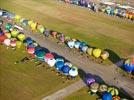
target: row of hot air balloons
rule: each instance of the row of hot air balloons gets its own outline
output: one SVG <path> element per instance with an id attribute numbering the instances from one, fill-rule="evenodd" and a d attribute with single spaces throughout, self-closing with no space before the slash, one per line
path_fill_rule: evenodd
<path id="1" fill-rule="evenodd" d="M 64 34 L 49 30 L 50 29 L 46 29 L 43 25 L 37 24 L 39 23 L 32 21 L 34 20 L 28 20 L 24 18 L 20 18 L 22 17 L 18 15 L 16 15 L 14 19 L 15 21 L 20 23 L 25 26 L 29 26 L 32 31 L 36 31 L 40 33 L 45 35 L 46 36 L 52 35 L 51 36 L 58 39 L 63 43 L 68 44 L 66 45 L 70 48 L 75 48 L 80 50 L 80 51 L 85 53 L 89 55 L 90 56 L 94 56 L 96 58 L 102 58 L 102 60 L 106 60 L 109 56 L 109 53 L 106 51 L 104 51 L 98 48 L 95 48 L 95 49 L 87 45 L 85 42 L 74 39 L 72 39 L 69 37 L 64 35 Z"/>
<path id="2" fill-rule="evenodd" d="M 105 85 L 107 84 L 100 84 L 97 82 L 96 82 L 95 78 L 92 78 L 94 77 L 90 75 L 86 75 L 85 80 L 86 84 L 88 85 L 90 90 L 89 91 L 88 93 L 91 95 L 96 95 L 97 92 L 101 95 L 102 99 L 103 100 L 121 100 L 121 97 L 119 95 L 119 91 L 116 87 Z"/>
<path id="3" fill-rule="evenodd" d="M 27 52 L 35 57 L 39 60 L 46 62 L 50 67 L 54 67 L 58 70 L 57 71 L 61 72 L 66 75 L 70 75 L 72 77 L 76 77 L 78 74 L 78 68 L 70 63 L 71 62 L 66 62 L 62 57 L 58 58 L 52 53 L 45 50 L 41 47 L 33 40 L 29 37 L 26 38 L 25 35 L 18 30 L 8 26 L 12 26 L 12 24 L 8 23 L 5 25 L 5 31 L 6 29 L 5 33 L 0 27 L 1 32 L 0 35 L 0 43 L 2 43 L 7 46 L 10 46 L 14 48 L 20 48 L 22 44 L 25 44 Z"/>

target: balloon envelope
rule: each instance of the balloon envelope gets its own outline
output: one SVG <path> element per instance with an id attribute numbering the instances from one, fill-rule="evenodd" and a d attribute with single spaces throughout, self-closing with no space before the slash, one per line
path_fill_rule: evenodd
<path id="1" fill-rule="evenodd" d="M 75 44 L 75 42 L 71 40 L 72 41 L 68 41 L 67 43 L 69 48 L 73 48 Z"/>
<path id="2" fill-rule="evenodd" d="M 4 42 L 5 45 L 8 46 L 10 45 L 10 39 L 5 39 Z"/>
<path id="3" fill-rule="evenodd" d="M 24 34 L 20 34 L 17 36 L 19 40 L 23 42 L 25 39 L 26 38 Z"/>
<path id="4" fill-rule="evenodd" d="M 106 92 L 105 92 L 102 97 L 102 100 L 112 100 L 112 95 L 110 93 Z"/>
<path id="5" fill-rule="evenodd" d="M 66 75 L 68 75 L 71 68 L 69 66 L 65 65 L 62 67 L 62 72 Z"/>
<path id="6" fill-rule="evenodd" d="M 0 35 L 0 42 L 4 42 L 4 41 L 7 37 L 4 35 Z"/>
<path id="7" fill-rule="evenodd" d="M 90 85 L 95 82 L 95 80 L 92 75 L 87 74 L 85 78 L 86 84 L 89 85 Z"/>
<path id="8" fill-rule="evenodd" d="M 55 65 L 56 61 L 54 58 L 52 59 L 48 59 L 48 61 L 47 62 L 50 67 L 53 67 Z"/>
<path id="9" fill-rule="evenodd" d="M 29 37 L 28 37 L 24 40 L 24 44 L 25 42 L 28 46 L 29 45 L 33 43 L 33 40 Z"/>
<path id="10" fill-rule="evenodd" d="M 17 41 L 16 43 L 16 47 L 19 48 L 22 46 L 22 42 L 21 41 Z"/>
<path id="11" fill-rule="evenodd" d="M 64 66 L 64 62 L 62 61 L 57 61 L 55 65 L 56 69 L 60 71 L 61 71 L 63 66 Z"/>
<path id="12" fill-rule="evenodd" d="M 78 74 L 78 68 L 74 67 L 72 67 L 69 72 L 69 75 L 73 77 L 76 77 Z"/>

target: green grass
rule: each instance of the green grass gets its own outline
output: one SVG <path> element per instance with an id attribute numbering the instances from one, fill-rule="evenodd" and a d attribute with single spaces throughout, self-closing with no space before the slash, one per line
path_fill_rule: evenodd
<path id="1" fill-rule="evenodd" d="M 55 92 L 60 89 L 63 88 L 77 80 L 69 81 L 65 83 L 63 83 L 63 80 L 65 79 L 60 79 L 56 74 L 56 73 L 49 71 L 51 70 L 46 70 L 46 67 L 40 67 L 36 68 L 36 64 L 35 63 L 30 61 L 23 63 L 14 64 L 14 62 L 19 61 L 26 56 L 28 56 L 24 48 L 23 47 L 14 51 L 14 50 L 10 49 L 12 48 L 6 49 L 6 47 L 2 45 L 0 45 L 0 99 L 3 100 L 39 100 L 43 97 Z"/>
<path id="2" fill-rule="evenodd" d="M 95 100 L 99 97 L 95 96 L 92 96 L 88 94 L 89 88 L 87 87 L 85 87 L 83 88 L 68 96 L 63 99 L 64 100 Z"/>
<path id="3" fill-rule="evenodd" d="M 134 53 L 134 41 L 133 43 L 134 36 L 133 31 L 134 33 L 134 24 L 133 22 L 129 22 L 125 20 L 104 15 L 105 14 L 89 12 L 87 9 L 78 7 L 77 6 L 69 5 L 62 3 L 60 3 L 55 0 L 28 0 L 30 1 L 22 0 L 16 0 L 12 1 L 8 0 L 0 0 L 0 5 L 1 7 L 20 15 L 26 18 L 29 18 L 34 20 L 44 25 L 48 28 L 55 30 L 59 32 L 62 32 L 72 37 L 82 40 L 86 42 L 91 46 L 100 48 L 105 49 L 109 49 L 113 51 L 122 58 L 123 57 L 130 55 Z"/>

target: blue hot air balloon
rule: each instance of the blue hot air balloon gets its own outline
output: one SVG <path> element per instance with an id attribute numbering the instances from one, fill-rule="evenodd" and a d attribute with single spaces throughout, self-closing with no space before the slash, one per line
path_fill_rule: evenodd
<path id="1" fill-rule="evenodd" d="M 81 43 L 80 41 L 75 41 L 75 43 L 74 47 L 78 49 L 79 49 L 79 47 Z"/>
<path id="2" fill-rule="evenodd" d="M 102 100 L 112 100 L 112 96 L 111 93 L 107 92 L 104 92 L 103 97 L 102 95 Z"/>
<path id="3" fill-rule="evenodd" d="M 33 42 L 32 38 L 28 37 L 24 40 L 24 44 L 25 43 L 28 45 L 32 44 Z"/>
<path id="4" fill-rule="evenodd" d="M 85 42 L 81 42 L 79 48 L 82 52 L 82 48 L 87 45 L 86 44 Z"/>
<path id="5" fill-rule="evenodd" d="M 1 28 L 0 29 L 0 36 L 4 34 Z"/>
<path id="6" fill-rule="evenodd" d="M 66 75 L 68 75 L 71 68 L 69 66 L 65 65 L 62 67 L 62 72 Z"/>
<path id="7" fill-rule="evenodd" d="M 62 61 L 57 61 L 55 65 L 56 69 L 59 71 L 61 71 L 63 66 L 64 66 L 64 62 Z"/>
<path id="8" fill-rule="evenodd" d="M 125 61 L 124 66 L 125 71 L 130 73 L 134 71 L 134 58 L 129 58 Z"/>

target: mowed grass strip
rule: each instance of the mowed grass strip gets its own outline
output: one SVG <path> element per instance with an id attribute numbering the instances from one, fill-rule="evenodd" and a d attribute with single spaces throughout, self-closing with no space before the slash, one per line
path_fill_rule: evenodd
<path id="1" fill-rule="evenodd" d="M 28 56 L 24 48 L 19 49 L 15 50 L 15 51 L 10 48 L 7 50 L 5 46 L 0 45 L 0 99 L 3 100 L 39 100 L 45 96 L 46 96 L 54 92 L 67 86 L 75 81 L 77 81 L 77 79 L 75 80 L 69 81 L 65 83 L 63 83 L 63 80 L 65 79 L 60 79 L 56 74 L 55 72 L 51 72 L 49 69 L 47 72 L 46 67 L 39 67 L 37 68 L 35 63 L 30 61 L 23 63 L 13 64 L 17 61 L 19 61 L 23 58 L 27 56 Z"/>
<path id="2" fill-rule="evenodd" d="M 57 2 L 56 0 L 37 0 L 39 1 L 33 0 L 28 0 L 30 1 L 24 0 L 16 0 L 12 1 L 6 0 L 0 0 L 0 5 L 1 7 L 20 15 L 26 18 L 29 18 L 34 20 L 44 25 L 48 28 L 61 32 L 62 32 L 72 37 L 85 41 L 90 45 L 96 47 L 104 49 L 110 49 L 116 53 L 121 57 L 124 57 L 130 55 L 134 53 L 134 44 L 133 40 L 134 36 L 134 23 L 114 17 L 103 15 L 105 14 L 89 12 L 87 9 L 75 6 Z"/>

